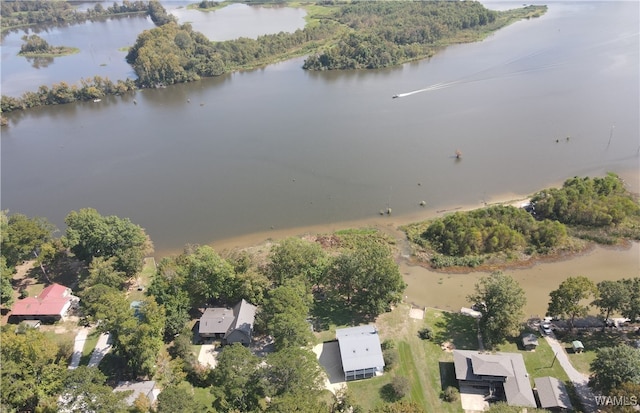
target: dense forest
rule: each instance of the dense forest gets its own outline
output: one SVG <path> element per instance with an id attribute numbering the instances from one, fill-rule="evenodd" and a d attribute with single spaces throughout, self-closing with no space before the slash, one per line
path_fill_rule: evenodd
<path id="1" fill-rule="evenodd" d="M 343 6 L 331 17 L 351 30 L 345 31 L 320 54 L 312 55 L 305 61 L 304 68 L 313 70 L 326 69 L 372 69 L 390 66 L 409 60 L 431 55 L 434 51 L 433 46 L 443 38 L 452 37 L 460 30 L 484 26 L 495 21 L 499 13 L 487 9 L 480 3 L 474 1 L 456 2 L 442 1 L 444 2 L 359 2 Z"/>
<path id="2" fill-rule="evenodd" d="M 640 239 L 640 206 L 634 196 L 627 191 L 621 179 L 616 174 L 609 174 L 603 178 L 573 178 L 566 181 L 562 188 L 545 189 L 533 195 L 528 210 L 511 206 L 493 206 L 467 212 L 459 212 L 429 221 L 405 226 L 405 230 L 409 238 L 422 252 L 430 256 L 430 264 L 437 268 L 449 266 L 478 266 L 492 256 L 503 254 L 512 257 L 520 253 L 527 256 L 552 253 L 561 249 L 574 248 L 574 237 L 610 244 L 618 242 L 622 239 Z"/>

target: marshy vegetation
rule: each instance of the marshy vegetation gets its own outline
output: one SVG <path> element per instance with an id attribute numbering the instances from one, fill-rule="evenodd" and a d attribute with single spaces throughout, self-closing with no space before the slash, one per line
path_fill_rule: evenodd
<path id="1" fill-rule="evenodd" d="M 476 267 L 491 259 L 511 261 L 579 249 L 585 243 L 579 239 L 612 245 L 627 239 L 640 240 L 640 206 L 635 196 L 628 191 L 619 177 L 611 173 L 603 178 L 572 178 L 566 181 L 562 188 L 546 189 L 535 194 L 531 200 L 530 211 L 512 206 L 497 205 L 466 212 L 459 212 L 436 219 L 408 225 L 403 228 L 419 255 L 426 258 L 434 268 L 458 266 Z"/>

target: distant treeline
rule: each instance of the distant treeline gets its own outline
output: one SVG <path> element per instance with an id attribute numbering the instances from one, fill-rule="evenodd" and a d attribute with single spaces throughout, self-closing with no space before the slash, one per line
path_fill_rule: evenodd
<path id="1" fill-rule="evenodd" d="M 454 36 L 459 30 L 483 26 L 495 21 L 499 12 L 488 10 L 481 3 L 473 1 L 438 1 L 434 2 L 359 2 L 343 6 L 332 17 L 342 24 L 348 26 L 351 30 L 342 34 L 337 41 L 321 53 L 310 56 L 303 65 L 305 69 L 319 70 L 324 69 L 373 69 L 391 66 L 408 60 L 431 55 L 433 51 L 433 46 L 441 39 Z"/>
<path id="2" fill-rule="evenodd" d="M 26 92 L 19 98 L 8 97 L 3 95 L 1 101 L 1 109 L 2 113 L 11 112 L 11 111 L 47 105 L 63 104 L 78 101 L 97 99 L 109 95 L 121 95 L 137 89 L 135 82 L 131 79 L 119 80 L 115 83 L 107 78 L 103 78 L 99 76 L 94 76 L 93 79 L 82 79 L 79 86 L 62 82 L 55 84 L 50 88 L 47 86 L 40 86 L 37 92 Z"/>
<path id="3" fill-rule="evenodd" d="M 93 8 L 86 11 L 78 11 L 69 3 L 65 1 L 30 0 L 29 1 L 20 0 L 16 1 L 3 1 L 0 6 L 0 13 L 2 30 L 29 25 L 51 25 L 77 23 L 89 20 L 107 17 L 113 15 L 131 13 L 149 13 L 150 9 L 150 5 L 146 2 L 142 1 L 137 1 L 131 2 L 124 0 L 120 6 L 116 3 L 105 9 L 101 3 L 97 3 Z"/>

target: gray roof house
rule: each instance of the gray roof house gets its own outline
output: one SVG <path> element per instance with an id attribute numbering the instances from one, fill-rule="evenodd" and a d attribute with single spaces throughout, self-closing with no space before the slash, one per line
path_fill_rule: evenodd
<path id="1" fill-rule="evenodd" d="M 540 404 L 542 408 L 554 411 L 559 411 L 572 410 L 573 407 L 570 401 L 569 395 L 563 382 L 553 377 L 543 377 L 534 379 L 534 382 Z"/>
<path id="2" fill-rule="evenodd" d="M 376 327 L 373 325 L 360 326 L 340 329 L 336 329 L 336 337 L 338 341 L 342 365 L 346 381 L 373 377 L 378 373 L 382 373 L 385 365 L 380 342 Z"/>
<path id="3" fill-rule="evenodd" d="M 488 353 L 466 350 L 453 350 L 456 377 L 460 385 L 460 392 L 465 394 L 465 389 L 474 389 L 473 393 L 478 389 L 485 389 L 485 399 L 496 401 L 504 400 L 509 405 L 513 406 L 536 407 L 536 403 L 522 355 L 518 353 Z"/>
<path id="4" fill-rule="evenodd" d="M 252 331 L 256 313 L 257 307 L 250 304 L 243 299 L 231 309 L 229 308 L 207 308 L 200 319 L 199 326 L 199 335 L 204 338 L 221 338 L 226 344 L 239 343 L 246 345 L 250 344 L 252 335 Z"/>
<path id="5" fill-rule="evenodd" d="M 129 381 L 119 382 L 113 391 L 118 392 L 133 391 L 125 400 L 128 406 L 132 406 L 137 398 L 142 394 L 146 396 L 152 404 L 154 404 L 160 391 L 160 390 L 155 387 L 156 382 L 152 380 L 151 381 L 131 382 Z"/>

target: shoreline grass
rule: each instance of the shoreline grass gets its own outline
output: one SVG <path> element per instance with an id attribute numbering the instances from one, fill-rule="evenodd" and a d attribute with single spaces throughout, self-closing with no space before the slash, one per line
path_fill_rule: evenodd
<path id="1" fill-rule="evenodd" d="M 76 54 L 80 52 L 80 49 L 75 47 L 68 47 L 60 46 L 58 47 L 52 47 L 49 51 L 40 53 L 38 52 L 18 53 L 18 56 L 29 58 L 52 58 L 66 56 Z"/>

